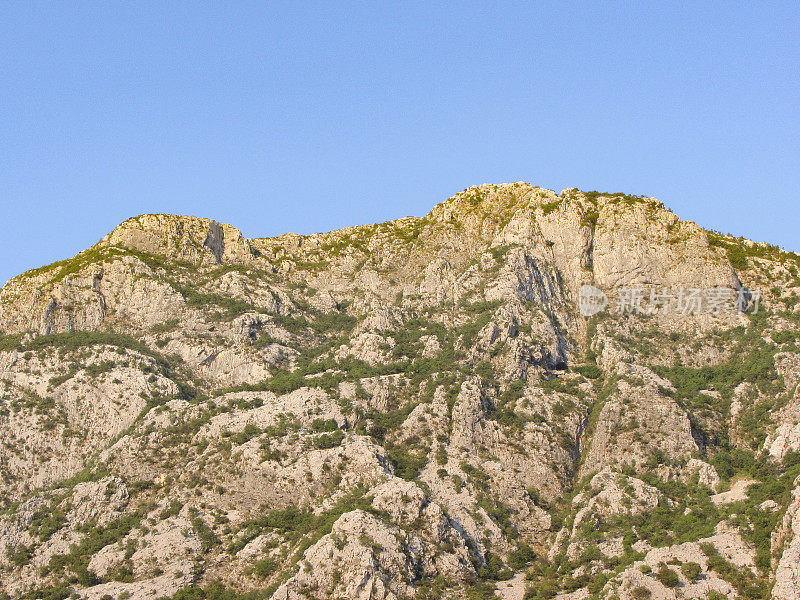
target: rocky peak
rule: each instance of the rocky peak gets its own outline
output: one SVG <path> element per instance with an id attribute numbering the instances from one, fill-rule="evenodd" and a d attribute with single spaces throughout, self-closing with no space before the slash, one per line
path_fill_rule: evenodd
<path id="1" fill-rule="evenodd" d="M 163 255 L 175 260 L 204 264 L 247 263 L 252 260 L 254 253 L 252 247 L 237 228 L 206 218 L 160 214 L 147 214 L 129 219 L 118 226 L 103 239 L 104 243 L 158 255 Z"/>

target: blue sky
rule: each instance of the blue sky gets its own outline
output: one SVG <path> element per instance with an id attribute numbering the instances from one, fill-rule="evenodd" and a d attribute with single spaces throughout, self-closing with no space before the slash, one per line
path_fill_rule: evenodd
<path id="1" fill-rule="evenodd" d="M 469 185 L 523 180 L 557 190 L 569 187 L 657 196 L 681 216 L 708 227 L 800 250 L 800 76 L 800 6 L 797 2 L 599 3 L 530 2 L 520 3 L 355 3 L 7 2 L 0 11 L 0 282 L 29 268 L 74 255 L 130 216 L 151 211 L 206 216 L 236 225 L 249 237 L 311 232 L 426 213 L 435 204 Z"/>

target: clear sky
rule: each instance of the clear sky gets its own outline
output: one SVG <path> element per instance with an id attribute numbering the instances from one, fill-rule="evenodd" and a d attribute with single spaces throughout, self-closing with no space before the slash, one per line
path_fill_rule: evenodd
<path id="1" fill-rule="evenodd" d="M 427 213 L 434 204 L 471 185 L 523 180 L 559 191 L 566 187 L 657 196 L 681 216 L 708 227 L 800 250 L 800 4 L 796 2 L 489 3 L 105 2 L 2 2 L 0 4 L 0 282 L 24 270 L 67 257 L 89 246 L 129 216 L 150 212 L 193 214 L 232 223 L 250 237 L 318 231 Z"/>

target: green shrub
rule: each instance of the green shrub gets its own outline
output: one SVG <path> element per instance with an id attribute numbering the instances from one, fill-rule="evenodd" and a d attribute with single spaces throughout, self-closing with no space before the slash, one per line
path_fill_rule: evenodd
<path id="1" fill-rule="evenodd" d="M 267 578 L 274 574 L 279 565 L 278 565 L 277 561 L 269 557 L 265 557 L 258 560 L 254 563 L 253 571 L 256 576 L 263 578 Z"/>
<path id="2" fill-rule="evenodd" d="M 677 573 L 672 569 L 663 565 L 656 574 L 656 578 L 665 586 L 671 588 L 677 587 L 680 582 L 680 579 Z"/>
<path id="3" fill-rule="evenodd" d="M 602 375 L 602 370 L 594 364 L 589 364 L 587 365 L 577 366 L 572 369 L 585 377 L 591 379 L 596 379 Z"/>
<path id="4" fill-rule="evenodd" d="M 504 245 L 498 246 L 488 249 L 488 251 L 493 257 L 497 262 L 502 262 L 511 247 L 511 244 L 506 244 Z"/>
<path id="5" fill-rule="evenodd" d="M 413 480 L 418 478 L 420 472 L 427 462 L 427 455 L 418 455 L 410 452 L 404 448 L 396 447 L 388 451 L 389 458 L 395 469 L 395 474 L 400 477 L 407 480 Z"/>
<path id="6" fill-rule="evenodd" d="M 481 578 L 492 580 L 501 581 L 510 579 L 513 575 L 512 571 L 508 569 L 498 555 L 490 553 L 486 561 L 486 566 L 479 568 L 478 573 Z"/>
<path id="7" fill-rule="evenodd" d="M 191 523 L 196 532 L 201 544 L 201 548 L 204 553 L 208 552 L 216 546 L 220 544 L 220 540 L 213 531 L 199 515 L 195 512 L 191 519 Z"/>
<path id="8" fill-rule="evenodd" d="M 55 532 L 59 530 L 65 525 L 67 521 L 65 513 L 54 504 L 49 507 L 38 510 L 33 514 L 30 526 L 31 533 L 36 536 L 42 541 L 48 540 Z"/>
<path id="9" fill-rule="evenodd" d="M 345 435 L 340 429 L 333 432 L 320 435 L 314 438 L 314 446 L 319 449 L 327 449 L 339 446 L 345 438 Z"/>
<path id="10" fill-rule="evenodd" d="M 774 332 L 771 337 L 773 341 L 777 344 L 782 344 L 792 342 L 798 339 L 798 334 L 796 331 L 788 330 L 784 330 L 782 331 Z"/>
<path id="11" fill-rule="evenodd" d="M 532 562 L 536 559 L 536 554 L 531 547 L 523 543 L 516 549 L 509 553 L 508 563 L 511 568 L 515 570 L 519 570 Z"/>
<path id="12" fill-rule="evenodd" d="M 681 572 L 686 578 L 689 582 L 695 582 L 699 578 L 702 571 L 702 567 L 698 563 L 692 562 L 686 562 L 681 565 Z"/>
<path id="13" fill-rule="evenodd" d="M 583 226 L 594 228 L 595 227 L 599 217 L 599 213 L 595 210 L 590 210 L 585 212 L 582 218 L 581 222 Z"/>
<path id="14" fill-rule="evenodd" d="M 312 429 L 317 432 L 330 432 L 338 430 L 338 425 L 334 419 L 322 419 L 318 418 L 313 420 L 312 425 Z"/>
<path id="15" fill-rule="evenodd" d="M 178 591 L 171 597 L 161 597 L 156 600 L 266 600 L 270 595 L 265 591 L 258 590 L 245 593 L 241 593 L 226 587 L 221 583 L 217 582 L 213 582 L 204 587 L 192 585 L 183 588 Z"/>
<path id="16" fill-rule="evenodd" d="M 33 556 L 33 548 L 21 544 L 15 547 L 6 549 L 8 561 L 12 564 L 18 567 L 22 567 L 30 563 L 30 561 Z"/>
<path id="17" fill-rule="evenodd" d="M 175 318 L 171 318 L 164 322 L 159 324 L 153 325 L 150 330 L 154 334 L 170 332 L 178 328 L 180 324 L 179 319 Z"/>
<path id="18" fill-rule="evenodd" d="M 547 203 L 541 205 L 542 210 L 544 216 L 548 215 L 558 208 L 562 201 L 563 200 L 559 199 L 554 201 Z"/>
<path id="19" fill-rule="evenodd" d="M 225 311 L 217 314 L 218 320 L 229 321 L 247 312 L 256 312 L 263 313 L 267 311 L 258 308 L 248 302 L 220 294 L 206 293 L 199 292 L 191 287 L 184 286 L 173 283 L 173 287 L 183 296 L 188 306 L 200 309 L 204 309 L 215 306 Z"/>
<path id="20" fill-rule="evenodd" d="M 84 369 L 85 373 L 91 377 L 96 377 L 111 370 L 115 367 L 115 362 L 110 360 L 105 360 L 98 363 L 91 364 L 85 366 Z"/>
<path id="21" fill-rule="evenodd" d="M 547 578 L 539 581 L 534 585 L 527 588 L 524 595 L 524 600 L 549 600 L 555 597 L 561 589 L 558 582 L 551 578 Z"/>
<path id="22" fill-rule="evenodd" d="M 73 592 L 73 588 L 66 583 L 61 583 L 42 588 L 32 589 L 28 591 L 24 594 L 18 597 L 19 600 L 65 600 L 70 597 Z M 2 592 L 0 592 L 0 597 L 2 597 Z"/>
<path id="23" fill-rule="evenodd" d="M 178 515 L 183 507 L 183 503 L 179 501 L 171 500 L 169 504 L 159 515 L 159 519 L 162 520 Z"/>
<path id="24" fill-rule="evenodd" d="M 239 445 L 243 444 L 262 433 L 262 429 L 251 423 L 247 423 L 242 431 L 232 436 L 231 440 L 233 444 Z"/>
<path id="25" fill-rule="evenodd" d="M 647 588 L 643 586 L 635 586 L 631 592 L 632 597 L 636 600 L 649 600 L 652 596 L 651 591 Z"/>

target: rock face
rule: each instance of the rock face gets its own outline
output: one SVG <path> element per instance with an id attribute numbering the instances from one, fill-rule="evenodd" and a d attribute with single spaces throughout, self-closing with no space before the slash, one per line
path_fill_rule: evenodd
<path id="1" fill-rule="evenodd" d="M 192 217 L 178 217 L 170 215 L 143 215 L 125 221 L 103 240 L 108 244 L 157 255 L 166 255 L 176 260 L 183 260 L 197 264 L 218 264 L 229 263 L 246 264 L 254 255 L 253 249 L 237 228 L 211 220 Z"/>
<path id="2" fill-rule="evenodd" d="M 162 215 L 135 216 L 76 257 L 19 275 L 0 290 L 0 598 L 126 598 L 215 597 L 408 599 L 469 598 L 653 599 L 660 598 L 800 598 L 800 386 L 800 257 L 776 248 L 710 232 L 681 220 L 655 199 L 569 190 L 559 193 L 517 183 L 468 188 L 420 217 L 305 236 L 247 239 L 234 227 L 203 218 Z M 578 304 L 583 285 L 605 293 L 607 309 L 587 317 Z"/>
<path id="3" fill-rule="evenodd" d="M 771 596 L 777 600 L 791 600 L 797 598 L 800 591 L 800 480 L 795 480 L 792 495 L 792 501 L 788 508 L 775 538 L 779 548 L 783 546 L 778 558 L 775 570 L 775 582 Z"/>

